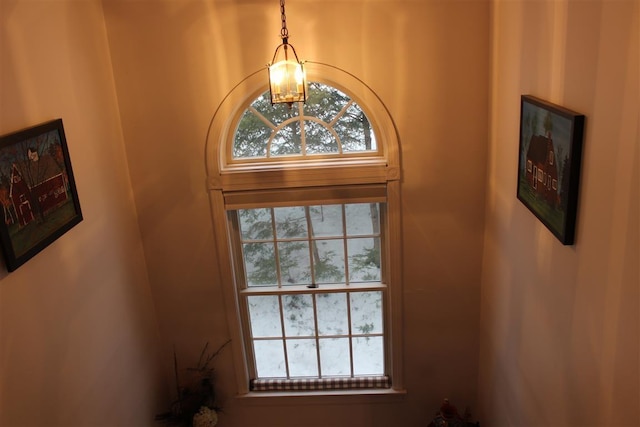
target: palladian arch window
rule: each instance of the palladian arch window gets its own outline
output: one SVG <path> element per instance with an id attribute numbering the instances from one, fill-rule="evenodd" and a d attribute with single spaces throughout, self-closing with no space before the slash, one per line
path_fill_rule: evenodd
<path id="1" fill-rule="evenodd" d="M 306 104 L 270 105 L 268 90 L 222 105 L 222 111 L 229 120 L 213 118 L 207 147 L 209 184 L 222 278 L 224 284 L 240 394 L 279 391 L 312 393 L 327 390 L 399 391 L 402 387 L 401 363 L 400 244 L 397 142 L 392 122 L 378 100 L 371 106 L 360 100 L 377 99 L 361 84 L 358 101 L 346 86 L 337 87 L 329 82 L 312 81 L 309 86 L 309 98 Z"/>
<path id="2" fill-rule="evenodd" d="M 360 106 L 340 90 L 321 83 L 311 82 L 309 86 L 310 95 L 306 104 L 296 103 L 290 108 L 283 104 L 271 105 L 268 91 L 251 103 L 240 119 L 233 141 L 232 154 L 233 159 L 274 158 L 289 156 L 313 156 L 322 155 L 327 156 L 376 151 L 376 140 L 368 118 Z"/>

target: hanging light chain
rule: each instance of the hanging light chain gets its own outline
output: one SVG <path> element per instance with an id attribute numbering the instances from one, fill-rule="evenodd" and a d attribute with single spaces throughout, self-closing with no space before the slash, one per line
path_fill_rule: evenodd
<path id="1" fill-rule="evenodd" d="M 285 4 L 285 0 L 280 0 L 281 18 L 282 25 L 280 35 L 282 39 L 282 43 L 276 49 L 273 56 L 272 62 L 268 64 L 270 96 L 272 105 L 286 103 L 290 109 L 294 102 L 300 102 L 305 103 L 307 96 L 307 87 L 306 78 L 302 61 L 299 60 L 296 52 L 292 45 L 287 44 L 289 35 L 286 24 Z"/>
<path id="2" fill-rule="evenodd" d="M 286 42 L 289 36 L 288 34 L 288 30 L 286 26 L 285 4 L 285 0 L 280 0 L 281 16 L 282 25 L 281 32 L 280 34 L 282 39 Z"/>

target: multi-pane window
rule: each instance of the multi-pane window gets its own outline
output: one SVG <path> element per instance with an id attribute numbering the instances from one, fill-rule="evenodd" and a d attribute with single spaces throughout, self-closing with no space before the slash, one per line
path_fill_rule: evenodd
<path id="1" fill-rule="evenodd" d="M 208 185 L 232 342 L 239 394 L 253 391 L 286 390 L 290 392 L 366 388 L 368 394 L 402 391 L 402 360 L 399 197 L 400 164 L 395 126 L 379 98 L 360 80 L 331 67 L 308 64 L 319 76 L 339 83 L 340 88 L 310 80 L 307 102 L 272 106 L 267 92 L 258 92 L 265 83 L 256 75 L 248 78 L 225 98 L 211 122 L 207 148 Z M 247 102 L 246 93 L 262 93 Z"/>
<path id="2" fill-rule="evenodd" d="M 381 253 L 380 202 L 246 209 L 230 212 L 238 221 L 242 261 L 238 268 L 244 278 L 240 291 L 248 317 L 250 352 L 254 358 L 254 379 L 280 378 L 284 379 L 373 376 L 385 375 L 383 313 L 385 288 L 381 283 Z"/>
<path id="3" fill-rule="evenodd" d="M 280 158 L 302 156 L 331 156 L 346 154 L 360 154 L 377 151 L 375 136 L 368 118 L 359 105 L 344 93 L 332 87 L 319 83 L 311 82 L 309 86 L 309 98 L 305 104 L 297 103 L 290 107 L 284 104 L 271 105 L 269 92 L 264 93 L 252 102 L 239 121 L 233 142 L 232 159 Z"/>
<path id="4" fill-rule="evenodd" d="M 297 206 L 238 210 L 238 214 L 247 287 L 265 286 L 315 285 L 329 283 L 346 283 L 380 281 L 380 216 L 378 203 L 359 203 L 310 206 Z"/>

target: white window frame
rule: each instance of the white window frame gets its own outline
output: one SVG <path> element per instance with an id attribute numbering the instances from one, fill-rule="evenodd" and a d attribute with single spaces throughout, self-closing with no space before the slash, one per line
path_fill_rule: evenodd
<path id="1" fill-rule="evenodd" d="M 277 198 L 287 204 L 304 194 L 304 200 L 315 197 L 322 203 L 347 200 L 354 202 L 353 194 L 360 194 L 364 201 L 370 200 L 370 193 L 384 189 L 386 207 L 385 228 L 385 280 L 388 287 L 385 319 L 387 340 L 387 359 L 392 388 L 385 393 L 404 393 L 403 365 L 401 248 L 400 179 L 399 145 L 395 124 L 381 100 L 367 85 L 351 74 L 330 65 L 308 62 L 305 65 L 309 81 L 317 81 L 334 87 L 351 96 L 365 112 L 376 135 L 378 154 L 350 155 L 346 158 L 265 162 L 260 159 L 239 162 L 229 158 L 228 145 L 232 144 L 236 124 L 248 105 L 267 89 L 267 70 L 259 70 L 245 78 L 225 97 L 212 118 L 208 132 L 206 149 L 207 187 L 211 205 L 213 228 L 216 240 L 218 266 L 224 295 L 239 396 L 251 396 L 247 366 L 244 335 L 239 318 L 239 299 L 234 280 L 235 276 L 232 259 L 233 254 L 228 235 L 230 225 L 226 210 L 249 207 Z M 329 394 L 370 394 L 372 390 L 333 391 Z M 323 392 L 304 392 L 291 394 L 323 394 Z M 301 192 L 300 188 L 309 188 L 308 192 Z"/>
<path id="2" fill-rule="evenodd" d="M 357 282 L 341 284 L 321 284 L 316 288 L 309 288 L 303 284 L 286 286 L 264 286 L 246 287 L 240 278 L 237 283 L 238 287 L 237 291 L 240 313 L 249 318 L 246 296 L 251 295 L 255 296 L 262 295 L 279 295 L 337 293 L 342 294 L 356 293 L 368 291 L 381 292 L 386 306 L 388 299 L 388 291 L 386 271 L 382 268 L 380 282 Z M 387 246 L 385 241 L 384 230 L 386 230 L 386 201 L 380 194 L 366 201 L 361 193 L 360 185 L 354 188 L 342 189 L 348 192 L 358 193 L 355 198 L 335 199 L 329 200 L 328 205 L 343 203 L 348 204 L 353 200 L 357 203 L 380 203 L 379 213 L 381 226 L 380 239 L 382 250 L 381 257 L 385 256 L 384 251 Z M 233 205 L 228 205 L 229 223 L 233 230 L 229 237 L 235 250 L 236 268 L 236 277 L 242 278 L 244 276 L 240 235 L 237 231 L 239 227 L 236 217 L 233 213 Z M 247 323 L 244 334 L 246 352 L 251 355 L 252 340 L 250 328 Z M 281 201 L 282 197 L 276 193 L 273 202 L 264 202 L 259 204 L 257 208 L 271 206 L 275 203 L 279 206 L 285 204 Z M 361 384 L 363 375 L 357 375 L 349 380 L 343 377 L 340 383 Z M 365 375 L 363 377 L 378 378 L 379 388 L 387 382 L 381 380 L 387 373 L 377 374 Z M 280 387 L 291 382 L 282 378 L 281 380 L 267 380 L 267 382 L 277 381 Z M 249 356 L 247 362 L 249 372 L 253 372 L 255 369 Z M 338 380 L 329 376 L 317 382 L 329 381 L 334 383 Z M 350 332 L 346 337 L 350 340 L 360 334 Z M 388 329 L 384 327 L 380 334 L 385 337 Z M 382 194 L 382 186 L 377 186 L 378 193 Z M 390 321 L 385 317 L 383 321 L 384 326 Z M 390 353 L 389 349 L 385 349 L 385 357 Z M 385 307 L 382 314 L 387 313 L 389 309 Z M 390 366 L 387 359 L 384 366 Z M 295 378 L 289 386 L 294 386 Z M 345 233 L 343 239 L 348 238 Z M 257 380 L 264 384 L 264 380 Z M 322 339 L 321 335 L 315 337 Z M 299 202 L 294 204 L 300 206 Z"/>

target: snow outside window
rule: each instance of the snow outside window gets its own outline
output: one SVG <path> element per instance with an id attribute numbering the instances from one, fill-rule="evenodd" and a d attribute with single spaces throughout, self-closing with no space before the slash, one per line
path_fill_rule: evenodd
<path id="1" fill-rule="evenodd" d="M 386 288 L 381 281 L 381 212 L 385 203 L 370 202 L 241 209 L 229 212 L 233 220 L 237 222 L 236 253 L 242 255 L 236 260 L 240 278 L 238 285 L 248 333 L 246 343 L 252 363 L 250 376 L 255 385 L 267 379 L 286 389 L 301 379 L 314 379 L 316 388 L 326 386 L 327 381 L 335 385 L 338 378 L 340 388 L 361 387 L 362 379 L 374 377 L 384 378 L 386 374 L 385 357 L 384 313 Z M 388 388 L 388 380 L 377 382 Z"/>

